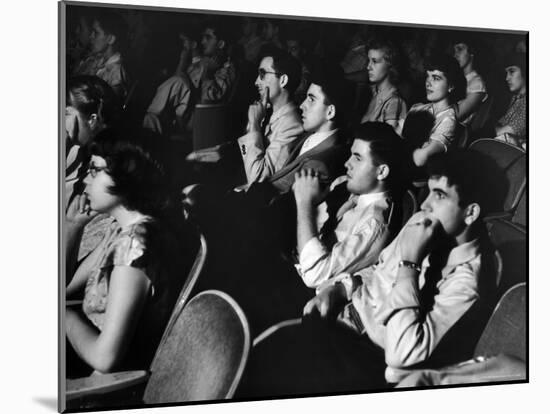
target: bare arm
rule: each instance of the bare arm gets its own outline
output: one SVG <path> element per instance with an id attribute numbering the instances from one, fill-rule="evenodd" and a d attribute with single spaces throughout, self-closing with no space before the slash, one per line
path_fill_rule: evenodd
<path id="1" fill-rule="evenodd" d="M 487 93 L 479 92 L 469 94 L 462 100 L 457 104 L 458 108 L 457 113 L 457 120 L 462 121 L 479 109 Z"/>
<path id="2" fill-rule="evenodd" d="M 116 365 L 123 357 L 134 332 L 146 300 L 151 284 L 144 272 L 136 268 L 121 266 L 114 266 L 110 279 L 108 301 L 103 328 L 100 332 L 77 312 L 71 309 L 67 309 L 66 318 L 67 337 L 80 357 L 93 368 L 101 372 L 108 372 L 114 369 Z"/>
<path id="3" fill-rule="evenodd" d="M 434 140 L 430 140 L 427 145 L 424 146 L 413 151 L 413 160 L 416 166 L 424 166 L 429 158 L 434 155 L 445 151 L 445 146 L 441 142 Z"/>

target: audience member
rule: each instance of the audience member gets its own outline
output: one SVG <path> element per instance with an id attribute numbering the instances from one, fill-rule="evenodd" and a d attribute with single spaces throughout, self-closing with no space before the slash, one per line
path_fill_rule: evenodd
<path id="1" fill-rule="evenodd" d="M 229 59 L 228 51 L 229 41 L 229 29 L 222 20 L 211 19 L 205 23 L 201 41 L 202 53 L 201 57 L 194 59 L 187 71 L 194 86 L 200 92 L 198 98 L 200 103 L 212 103 L 225 102 L 230 94 L 236 77 L 235 67 Z"/>
<path id="2" fill-rule="evenodd" d="M 181 31 L 178 36 L 182 44 L 182 48 L 174 75 L 163 82 L 157 89 L 155 95 L 148 107 L 143 122 L 143 127 L 162 135 L 182 134 L 190 130 L 190 119 L 193 111 L 195 94 L 187 71 L 193 59 L 197 58 L 198 53 L 197 48 L 197 41 L 192 33 L 189 29 L 187 32 Z"/>
<path id="3" fill-rule="evenodd" d="M 488 157 L 466 150 L 457 150 L 432 157 L 428 163 L 430 195 L 422 204 L 422 211 L 412 216 L 398 236 L 380 255 L 378 263 L 355 274 L 345 273 L 331 279 L 305 307 L 303 322 L 299 325 L 281 328 L 254 347 L 238 395 L 244 398 L 250 398 L 330 392 L 353 392 L 383 388 L 400 379 L 400 370 L 411 366 L 446 364 L 466 359 L 470 356 L 493 302 L 494 277 L 485 267 L 490 261 L 482 219 L 491 183 L 486 169 L 493 165 Z M 336 322 L 320 320 L 336 317 Z"/>
<path id="4" fill-rule="evenodd" d="M 463 72 L 466 80 L 466 97 L 457 102 L 457 120 L 466 126 L 470 125 L 475 115 L 482 105 L 488 98 L 487 87 L 482 77 L 476 70 L 476 59 L 475 55 L 480 53 L 473 40 L 469 37 L 464 36 L 463 38 L 455 39 L 453 46 L 454 52 L 454 56 Z"/>
<path id="5" fill-rule="evenodd" d="M 89 147 L 97 133 L 114 124 L 118 114 L 118 109 L 114 92 L 106 82 L 97 77 L 83 75 L 71 79 L 67 82 L 66 93 L 65 125 L 66 135 L 65 203 L 66 207 L 73 198 L 74 193 L 81 191 L 82 180 L 86 174 L 85 170 L 89 161 Z"/>
<path id="6" fill-rule="evenodd" d="M 292 101 L 292 96 L 300 80 L 300 66 L 298 61 L 289 54 L 282 51 L 278 51 L 264 57 L 260 63 L 255 83 L 261 100 L 249 106 L 247 133 L 237 140 L 240 148 L 248 185 L 257 181 L 263 181 L 281 169 L 286 163 L 303 130 L 302 124 L 298 110 Z"/>
<path id="7" fill-rule="evenodd" d="M 178 218 L 179 211 L 172 198 L 166 169 L 154 143 L 159 141 L 138 134 L 107 129 L 98 134 L 91 147 L 91 159 L 83 193 L 77 195 L 67 210 L 66 223 L 67 274 L 71 276 L 66 293 L 68 299 L 83 299 L 81 311 L 69 306 L 66 310 L 65 328 L 68 341 L 78 356 L 89 368 L 103 373 L 118 370 L 148 368 L 183 283 L 181 275 L 185 275 L 196 246 L 186 240 L 188 233 Z M 78 265 L 72 252 L 78 247 L 83 228 L 98 213 L 108 213 L 115 219 L 100 245 Z M 67 365 L 69 373 L 83 375 L 77 359 L 69 359 Z"/>
<path id="8" fill-rule="evenodd" d="M 128 91 L 128 82 L 126 70 L 124 66 L 121 45 L 123 44 L 126 33 L 126 26 L 121 16 L 114 11 L 102 9 L 95 17 L 92 24 L 92 30 L 90 36 L 90 40 L 91 54 L 79 63 L 75 70 L 74 75 L 94 75 L 99 77 L 107 82 L 121 99 L 125 98 Z"/>
<path id="9" fill-rule="evenodd" d="M 390 223 L 397 220 L 401 225 L 401 217 L 396 217 L 399 209 L 394 207 L 394 199 L 400 201 L 404 178 L 401 170 L 405 159 L 404 145 L 401 138 L 386 124 L 378 122 L 368 122 L 358 127 L 352 135 L 354 139 L 350 156 L 345 165 L 348 173 L 333 182 L 326 200 L 331 204 L 330 215 L 320 230 L 318 224 L 319 220 L 318 207 L 324 199 L 318 176 L 313 171 L 303 170 L 296 173 L 296 179 L 293 188 L 296 202 L 297 216 L 297 249 L 299 260 L 298 271 L 307 286 L 314 288 L 329 279 L 343 272 L 351 273 L 373 264 L 381 251 L 393 236 Z M 332 207 L 332 198 L 338 198 L 337 207 Z M 347 191 L 339 191 L 339 186 L 345 186 Z"/>
<path id="10" fill-rule="evenodd" d="M 301 102 L 305 99 L 310 82 L 311 70 L 313 63 L 306 46 L 305 34 L 297 31 L 298 30 L 286 29 L 284 37 L 285 37 L 286 51 L 289 53 L 300 62 L 301 68 L 301 77 L 300 82 L 294 93 L 293 98 L 294 102 Z"/>
<path id="11" fill-rule="evenodd" d="M 396 86 L 399 80 L 399 69 L 400 63 L 399 52 L 396 46 L 390 41 L 375 41 L 369 44 L 367 54 L 368 62 L 367 67 L 368 79 L 372 86 L 372 96 L 366 112 L 362 117 L 361 122 L 374 121 L 385 122 L 392 126 L 397 133 L 401 134 L 403 125 L 407 112 L 406 103 L 400 95 Z"/>
<path id="12" fill-rule="evenodd" d="M 414 146 L 419 146 L 413 153 L 413 160 L 415 165 L 420 167 L 425 165 L 428 159 L 437 153 L 446 152 L 453 143 L 455 139 L 457 124 L 456 109 L 455 104 L 465 94 L 466 82 L 463 74 L 456 60 L 448 55 L 436 55 L 426 64 L 426 92 L 427 104 L 415 104 L 408 113 L 406 121 L 420 114 L 426 113 L 433 120 L 433 124 L 427 137 L 411 136 L 404 131 L 404 137 L 414 142 Z"/>
<path id="13" fill-rule="evenodd" d="M 246 60 L 251 64 L 256 65 L 258 60 L 260 51 L 262 44 L 262 40 L 258 33 L 258 19 L 244 16 L 241 20 L 241 27 L 242 35 L 238 42 L 243 48 Z"/>
<path id="14" fill-rule="evenodd" d="M 496 139 L 516 145 L 526 149 L 527 143 L 527 125 L 526 120 L 527 88 L 526 55 L 518 51 L 507 56 L 505 65 L 506 76 L 506 80 L 509 89 L 513 96 L 508 108 L 505 113 L 498 121 L 496 127 Z"/>

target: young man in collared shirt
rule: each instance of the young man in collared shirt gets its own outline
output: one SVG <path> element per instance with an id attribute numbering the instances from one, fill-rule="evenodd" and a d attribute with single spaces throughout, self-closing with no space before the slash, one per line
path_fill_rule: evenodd
<path id="1" fill-rule="evenodd" d="M 107 82 L 113 89 L 119 98 L 124 99 L 128 91 L 128 81 L 126 71 L 123 62 L 123 58 L 119 50 L 119 46 L 122 42 L 125 31 L 125 23 L 121 16 L 114 11 L 104 10 L 99 13 L 94 19 L 90 36 L 91 55 L 79 63 L 73 75 L 92 75 L 97 76 Z"/>
<path id="2" fill-rule="evenodd" d="M 402 140 L 389 125 L 381 122 L 367 122 L 356 129 L 353 134 L 354 140 L 351 150 L 351 155 L 345 164 L 347 174 L 334 181 L 331 187 L 331 195 L 336 193 L 338 185 L 345 185 L 348 198 L 337 210 L 331 207 L 331 215 L 321 230 L 319 225 L 323 215 L 322 206 L 323 193 L 318 176 L 313 170 L 304 170 L 297 173 L 293 188 L 296 202 L 297 214 L 297 250 L 299 258 L 298 271 L 304 282 L 309 288 L 315 288 L 327 280 L 343 272 L 351 273 L 375 263 L 381 250 L 390 240 L 390 220 L 395 219 L 393 196 L 399 199 L 398 188 L 402 179 L 401 168 L 405 160 L 405 153 Z M 332 230 L 330 224 L 335 220 L 336 225 Z"/>
<path id="3" fill-rule="evenodd" d="M 429 162 L 430 194 L 422 205 L 422 211 L 412 217 L 394 241 L 381 253 L 378 264 L 367 268 L 355 275 L 345 274 L 331 280 L 304 308 L 305 319 L 298 325 L 282 328 L 256 345 L 250 359 L 239 396 L 250 397 L 369 390 L 388 387 L 387 382 L 399 381 L 400 370 L 432 361 L 434 357 L 441 357 L 437 362 L 443 365 L 457 361 L 471 353 L 480 330 L 479 324 L 492 305 L 491 293 L 494 289 L 494 275 L 482 270 L 488 259 L 481 247 L 483 231 L 482 214 L 496 195 L 489 185 L 491 175 L 486 171 L 497 167 L 485 156 L 464 149 L 434 156 Z M 326 318 L 335 316 L 339 319 L 334 323 L 324 322 Z M 452 351 L 445 354 L 439 348 Z"/>

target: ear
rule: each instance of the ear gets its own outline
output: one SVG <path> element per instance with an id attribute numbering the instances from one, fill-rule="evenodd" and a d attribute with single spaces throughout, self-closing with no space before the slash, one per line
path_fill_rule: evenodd
<path id="1" fill-rule="evenodd" d="M 449 86 L 448 91 L 448 93 L 450 93 L 454 90 L 454 86 Z"/>
<path id="2" fill-rule="evenodd" d="M 465 224 L 469 226 L 471 225 L 479 218 L 481 211 L 479 204 L 475 203 L 471 203 L 473 204 L 468 205 L 465 211 L 465 215 L 464 220 Z"/>
<path id="3" fill-rule="evenodd" d="M 377 180 L 379 181 L 383 181 L 384 180 L 389 176 L 390 170 L 389 166 L 386 164 L 381 164 L 378 168 Z"/>
<path id="4" fill-rule="evenodd" d="M 217 46 L 219 49 L 223 49 L 225 46 L 225 41 L 223 40 L 219 40 Z"/>
<path id="5" fill-rule="evenodd" d="M 90 128 L 90 129 L 94 130 L 99 125 L 100 121 L 98 116 L 96 113 L 92 113 L 88 119 L 87 122 Z"/>
<path id="6" fill-rule="evenodd" d="M 279 81 L 281 88 L 284 88 L 288 83 L 288 76 L 286 74 L 282 74 L 279 79 Z"/>
<path id="7" fill-rule="evenodd" d="M 116 41 L 116 36 L 112 34 L 109 34 L 107 40 L 108 44 L 112 46 Z"/>
<path id="8" fill-rule="evenodd" d="M 327 109 L 326 116 L 329 121 L 333 119 L 336 115 L 336 109 L 335 105 L 332 104 L 327 107 Z"/>

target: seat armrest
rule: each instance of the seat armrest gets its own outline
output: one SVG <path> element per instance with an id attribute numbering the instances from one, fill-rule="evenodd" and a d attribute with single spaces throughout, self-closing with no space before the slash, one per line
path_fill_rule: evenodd
<path id="1" fill-rule="evenodd" d="M 134 371 L 124 371 L 106 374 L 92 374 L 91 376 L 74 379 L 68 379 L 66 385 L 66 400 L 68 401 L 79 398 L 95 395 L 100 395 L 128 388 L 132 386 L 137 385 L 146 381 L 150 375 L 147 371 L 140 370 Z"/>

